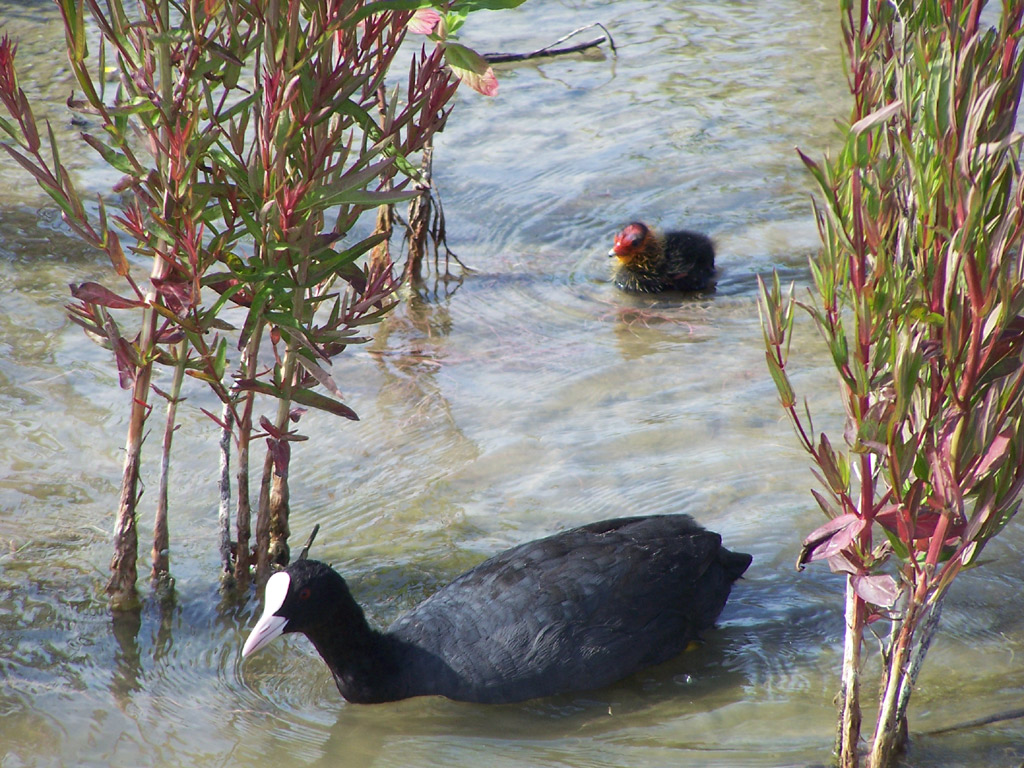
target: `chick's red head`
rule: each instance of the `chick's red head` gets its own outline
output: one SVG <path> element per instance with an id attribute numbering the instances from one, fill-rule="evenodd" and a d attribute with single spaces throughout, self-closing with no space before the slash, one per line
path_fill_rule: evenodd
<path id="1" fill-rule="evenodd" d="M 627 226 L 615 236 L 613 246 L 608 255 L 616 257 L 625 263 L 629 263 L 646 250 L 652 235 L 651 231 L 644 223 L 634 222 Z"/>

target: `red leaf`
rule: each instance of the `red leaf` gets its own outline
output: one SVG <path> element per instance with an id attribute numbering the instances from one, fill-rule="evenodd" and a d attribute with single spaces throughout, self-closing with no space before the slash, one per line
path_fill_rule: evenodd
<path id="1" fill-rule="evenodd" d="M 304 441 L 308 439 L 307 437 L 293 432 L 284 431 L 280 430 L 269 421 L 265 415 L 260 418 L 260 427 L 273 439 L 284 442 L 297 441 Z M 296 410 L 303 410 L 301 409 L 293 409 L 292 414 Z"/>
<path id="2" fill-rule="evenodd" d="M 136 356 L 133 348 L 124 338 L 120 337 L 111 340 L 119 375 L 119 385 L 126 390 L 131 389 L 134 383 L 138 366 Z"/>
<path id="3" fill-rule="evenodd" d="M 163 298 L 165 305 L 175 313 L 180 315 L 193 306 L 191 283 L 182 280 L 166 279 L 161 279 L 153 277 L 151 281 L 158 294 Z"/>
<path id="4" fill-rule="evenodd" d="M 924 511 L 918 513 L 913 529 L 908 533 L 911 540 L 916 539 L 927 538 L 933 535 L 940 517 L 940 513 Z M 879 524 L 903 537 L 899 527 L 900 513 L 898 506 L 891 505 L 876 514 L 875 519 Z"/>
<path id="5" fill-rule="evenodd" d="M 318 409 L 353 420 L 359 420 L 358 415 L 349 407 L 342 403 L 315 392 L 303 389 L 293 389 L 291 396 L 292 401 L 301 405 Z M 251 391 L 274 397 L 281 397 L 281 392 L 271 385 L 265 382 L 253 379 L 243 379 L 236 381 L 235 386 L 241 391 Z M 306 436 L 290 435 L 291 440 L 306 440 Z"/>
<path id="6" fill-rule="evenodd" d="M 272 437 L 279 440 L 286 439 L 287 433 L 277 429 L 269 419 L 265 416 L 261 416 L 259 420 L 260 427 Z"/>
<path id="7" fill-rule="evenodd" d="M 219 294 L 223 294 L 229 290 L 233 290 L 230 296 L 231 301 L 240 306 L 248 307 L 252 305 L 253 297 L 250 291 L 239 287 L 243 285 L 237 278 L 224 278 L 208 281 L 204 281 L 206 285 Z"/>
<path id="8" fill-rule="evenodd" d="M 279 440 L 268 436 L 267 441 L 268 449 L 273 459 L 275 475 L 287 479 L 290 460 L 290 443 L 286 440 Z"/>
<path id="9" fill-rule="evenodd" d="M 89 304 L 95 304 L 114 309 L 136 308 L 145 306 L 145 302 L 121 297 L 103 286 L 93 282 L 85 282 L 77 285 L 71 283 L 70 290 L 73 297 Z"/>
<path id="10" fill-rule="evenodd" d="M 157 331 L 156 336 L 156 343 L 163 344 L 175 344 L 181 342 L 186 336 L 185 332 L 179 328 L 169 327 Z"/>
<path id="11" fill-rule="evenodd" d="M 223 430 L 226 426 L 224 422 L 221 417 L 204 408 L 200 407 L 200 410 L 219 426 Z"/>

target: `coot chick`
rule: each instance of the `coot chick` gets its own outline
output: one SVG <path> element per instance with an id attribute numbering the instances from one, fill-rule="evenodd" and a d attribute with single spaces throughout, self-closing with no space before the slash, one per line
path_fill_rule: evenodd
<path id="1" fill-rule="evenodd" d="M 620 289 L 633 293 L 656 293 L 666 291 L 702 291 L 710 285 L 714 272 L 714 248 L 711 240 L 705 235 L 689 231 L 669 232 L 663 235 L 653 231 L 643 223 L 635 222 L 626 226 L 616 237 L 609 255 L 618 258 L 613 281 Z"/>
<path id="2" fill-rule="evenodd" d="M 246 641 L 241 655 L 246 658 L 282 633 L 301 632 L 308 637 L 331 670 L 341 695 L 350 702 L 367 703 L 391 701 L 424 695 L 441 695 L 455 700 L 486 703 L 516 702 L 555 694 L 601 687 L 677 655 L 714 623 L 724 606 L 733 583 L 749 566 L 752 556 L 723 549 L 720 535 L 705 530 L 686 514 L 615 519 L 588 525 L 514 547 L 472 568 L 393 623 L 384 633 L 370 627 L 342 577 L 322 562 L 300 559 L 267 581 L 264 613 Z"/>

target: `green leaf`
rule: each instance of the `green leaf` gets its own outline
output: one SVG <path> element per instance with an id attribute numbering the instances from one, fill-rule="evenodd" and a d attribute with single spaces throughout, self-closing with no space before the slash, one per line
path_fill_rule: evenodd
<path id="1" fill-rule="evenodd" d="M 324 411 L 353 420 L 358 421 L 359 417 L 350 407 L 338 401 L 307 389 L 293 388 L 290 394 L 290 400 L 295 403 Z M 285 396 L 283 391 L 268 383 L 250 379 L 237 382 L 238 388 L 243 391 L 251 391 L 281 399 Z"/>
<path id="2" fill-rule="evenodd" d="M 21 132 L 19 129 L 15 128 L 13 124 L 0 116 L 0 130 L 1 130 L 17 141 L 21 138 Z"/>
<path id="3" fill-rule="evenodd" d="M 252 304 L 249 309 L 241 332 L 238 344 L 240 348 L 244 347 L 248 342 L 254 331 L 259 324 L 264 321 L 263 313 L 263 309 L 267 301 L 271 296 L 271 290 L 266 287 L 262 287 L 254 296 Z"/>
<path id="4" fill-rule="evenodd" d="M 498 91 L 498 82 L 489 63 L 479 54 L 463 45 L 455 43 L 449 43 L 445 45 L 446 61 L 459 79 L 474 90 L 486 96 L 495 96 Z"/>
<path id="5" fill-rule="evenodd" d="M 884 526 L 879 525 L 884 534 L 892 547 L 894 555 L 903 562 L 908 562 L 910 559 L 910 551 L 907 545 L 904 543 L 896 532 L 890 530 Z"/>
<path id="6" fill-rule="evenodd" d="M 304 198 L 302 205 L 296 209 L 300 211 L 316 210 L 342 205 L 376 206 L 396 203 L 411 200 L 419 195 L 418 190 L 406 191 L 394 191 L 382 190 L 374 191 L 362 189 L 343 189 L 339 191 L 332 191 L 329 187 L 313 191 Z"/>
<path id="7" fill-rule="evenodd" d="M 849 365 L 849 352 L 847 339 L 841 328 L 837 328 L 835 333 L 831 335 L 826 339 L 835 364 L 838 369 L 845 370 Z"/>
<path id="8" fill-rule="evenodd" d="M 466 14 L 482 10 L 503 10 L 515 8 L 523 4 L 526 0 L 456 0 L 451 6 L 452 9 Z"/>
<path id="9" fill-rule="evenodd" d="M 365 204 L 372 199 L 364 195 L 401 195 L 392 202 L 400 202 L 416 196 L 419 192 L 396 192 L 392 190 L 380 190 L 376 192 L 368 192 L 365 188 L 369 183 L 382 178 L 395 163 L 394 158 L 388 158 L 360 169 L 351 169 L 339 177 L 336 181 L 313 190 L 304 198 L 297 210 L 302 211 L 341 204 Z"/>
<path id="10" fill-rule="evenodd" d="M 95 137 L 89 134 L 82 134 L 82 139 L 99 154 L 107 164 L 122 174 L 139 179 L 140 175 L 135 167 L 125 155 L 106 145 Z"/>
<path id="11" fill-rule="evenodd" d="M 387 238 L 386 233 L 376 233 L 349 248 L 323 260 L 308 272 L 307 288 L 321 283 L 330 276 L 339 275 L 347 272 L 344 268 L 349 265 L 362 255 Z"/>
<path id="12" fill-rule="evenodd" d="M 769 370 L 779 394 L 780 400 L 784 408 L 791 408 L 795 403 L 795 394 L 789 381 L 788 377 L 771 351 L 766 351 L 765 355 Z"/>
<path id="13" fill-rule="evenodd" d="M 215 357 L 213 361 L 213 366 L 218 380 L 223 380 L 226 371 L 227 349 L 227 338 L 221 337 L 216 350 Z"/>

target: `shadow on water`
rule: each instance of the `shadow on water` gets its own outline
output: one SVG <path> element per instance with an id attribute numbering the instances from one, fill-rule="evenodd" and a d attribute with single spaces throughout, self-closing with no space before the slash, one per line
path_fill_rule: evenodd
<path id="1" fill-rule="evenodd" d="M 141 679 L 143 675 L 141 652 L 139 644 L 139 633 L 142 627 L 142 612 L 130 611 L 114 615 L 111 620 L 112 634 L 117 644 L 117 650 L 114 657 L 114 667 L 110 686 L 113 697 L 124 710 L 129 704 L 132 696 L 142 690 Z M 165 620 L 160 620 L 159 625 L 161 634 L 165 635 L 165 642 L 170 639 L 170 631 Z"/>
<path id="2" fill-rule="evenodd" d="M 605 689 L 569 696 L 559 696 L 519 704 L 481 705 L 453 702 L 438 698 L 414 700 L 387 705 L 360 706 L 342 704 L 321 745 L 321 757 L 313 765 L 336 765 L 340 756 L 357 754 L 372 766 L 393 747 L 394 742 L 443 742 L 449 739 L 498 742 L 505 751 L 517 744 L 557 746 L 567 738 L 597 740 L 623 736 L 632 727 L 658 720 L 682 698 L 692 703 L 689 714 L 675 714 L 684 721 L 689 717 L 699 719 L 703 713 L 735 704 L 742 698 L 743 675 L 728 668 L 728 656 L 720 646 L 722 638 L 716 637 L 699 649 Z"/>

